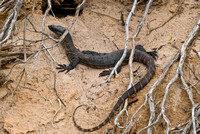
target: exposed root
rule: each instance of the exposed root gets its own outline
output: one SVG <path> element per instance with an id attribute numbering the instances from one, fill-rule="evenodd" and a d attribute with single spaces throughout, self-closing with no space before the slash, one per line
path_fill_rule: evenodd
<path id="1" fill-rule="evenodd" d="M 52 123 L 53 128 L 55 128 L 54 120 L 56 116 L 61 109 L 62 108 L 61 105 L 61 100 L 59 99 L 57 99 L 59 103 L 59 107 L 55 113 L 54 115 L 51 123 Z"/>
<path id="2" fill-rule="evenodd" d="M 141 30 L 145 20 L 146 16 L 148 12 L 148 10 L 152 2 L 152 0 L 149 0 L 148 4 L 147 5 L 142 19 L 141 20 L 140 24 L 138 26 L 134 35 L 133 36 L 133 42 L 132 49 L 129 59 L 129 64 L 130 76 L 130 80 L 129 85 L 127 89 L 127 90 L 131 88 L 133 85 L 133 75 L 132 64 L 134 55 L 135 47 L 135 39 L 138 35 L 140 31 Z M 128 103 L 128 98 L 127 100 L 126 98 L 125 103 L 123 108 L 116 117 L 115 120 L 115 125 L 116 125 L 121 128 L 124 128 L 121 126 L 120 125 L 118 121 L 119 117 L 122 116 L 122 115 L 125 111 L 128 118 L 128 113 L 127 109 Z M 128 28 L 127 30 L 127 43 L 125 49 L 127 49 L 128 39 L 129 38 L 128 35 Z M 131 19 L 127 19 L 128 22 L 126 23 L 128 24 L 130 20 Z M 134 5 L 133 4 L 133 9 L 135 9 Z M 138 0 L 134 1 L 137 2 L 137 1 Z M 127 25 L 126 25 L 127 27 L 129 26 Z M 121 57 L 120 61 L 122 59 Z M 131 12 L 130 13 L 131 15 Z M 123 63 L 123 60 L 122 61 Z"/>
<path id="3" fill-rule="evenodd" d="M 158 79 L 154 84 L 150 91 L 146 94 L 146 98 L 144 104 L 140 106 L 137 110 L 133 115 L 127 126 L 123 133 L 126 133 L 127 129 L 130 127 L 130 123 L 135 119 L 135 115 L 138 114 L 142 107 L 143 108 L 147 103 L 148 100 L 149 102 L 150 110 L 151 116 L 150 114 L 149 122 L 148 126 L 147 126 L 137 132 L 139 133 L 145 130 L 147 130 L 147 132 L 151 134 L 152 132 L 151 128 L 160 121 L 160 120 L 162 116 L 167 125 L 166 131 L 164 132 L 168 134 L 171 130 L 175 130 L 173 129 L 171 129 L 171 125 L 170 121 L 167 117 L 165 112 L 166 107 L 166 103 L 171 85 L 180 77 L 183 85 L 184 85 L 184 89 L 188 95 L 189 98 L 192 105 L 192 109 L 191 110 L 192 112 L 190 120 L 188 123 L 182 123 L 181 125 L 182 127 L 182 124 L 187 124 L 185 127 L 185 128 L 177 130 L 178 132 L 182 132 L 184 134 L 190 132 L 190 131 L 192 127 L 192 133 L 196 134 L 199 128 L 198 123 L 196 123 L 198 120 L 199 112 L 198 114 L 199 108 L 199 104 L 195 104 L 191 90 L 191 89 L 186 83 L 184 79 L 183 74 L 182 67 L 183 69 L 184 62 L 186 58 L 186 50 L 189 45 L 191 45 L 198 35 L 199 35 L 200 31 L 200 16 L 199 18 L 196 25 L 190 34 L 188 38 L 182 46 L 180 54 L 178 53 L 172 60 L 168 63 L 163 72 Z M 155 118 L 155 107 L 154 100 L 152 96 L 152 94 L 155 90 L 156 86 L 160 83 L 165 76 L 169 68 L 179 57 L 179 54 L 180 56 L 179 65 L 177 71 L 176 69 L 176 74 L 171 80 L 168 84 L 165 89 L 165 92 L 161 106 L 161 110 L 156 119 Z M 180 126 L 179 124 L 177 127 L 178 129 Z"/>
<path id="4" fill-rule="evenodd" d="M 127 48 L 129 40 L 129 24 L 131 17 L 134 13 L 136 8 L 137 0 L 135 0 L 133 4 L 132 8 L 127 18 L 125 26 L 126 34 L 126 41 L 124 51 L 122 56 L 113 69 L 106 81 L 105 81 L 102 83 L 110 82 L 111 78 L 114 74 L 114 72 L 116 76 L 117 74 L 117 69 L 122 63 L 126 56 Z"/>
<path id="5" fill-rule="evenodd" d="M 17 0 L 12 12 L 11 13 L 8 17 L 6 21 L 7 22 L 5 22 L 0 34 L 0 47 L 4 46 L 3 45 L 3 43 L 5 43 L 9 38 L 14 27 L 15 22 L 16 22 L 19 11 L 23 2 L 23 0 Z"/>

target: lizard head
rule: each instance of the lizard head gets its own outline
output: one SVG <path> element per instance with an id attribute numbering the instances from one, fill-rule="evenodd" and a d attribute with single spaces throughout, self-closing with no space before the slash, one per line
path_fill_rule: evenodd
<path id="1" fill-rule="evenodd" d="M 64 27 L 57 25 L 58 26 L 54 25 L 49 25 L 48 28 L 57 35 L 60 36 L 64 33 L 66 29 Z"/>

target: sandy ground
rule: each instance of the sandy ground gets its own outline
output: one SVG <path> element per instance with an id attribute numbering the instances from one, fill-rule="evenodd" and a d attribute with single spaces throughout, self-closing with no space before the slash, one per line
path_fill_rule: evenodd
<path id="1" fill-rule="evenodd" d="M 82 133 L 74 125 L 72 119 L 72 114 L 76 107 L 82 104 L 89 106 L 88 111 L 83 107 L 78 110 L 75 117 L 78 123 L 85 128 L 90 128 L 95 126 L 104 120 L 112 109 L 117 100 L 125 91 L 129 83 L 129 66 L 124 66 L 118 77 L 110 83 L 100 85 L 107 77 L 99 78 L 98 75 L 103 69 L 94 69 L 83 65 L 79 65 L 67 74 L 60 73 L 55 69 L 56 65 L 46 51 L 40 52 L 38 57 L 32 60 L 27 63 L 27 71 L 29 74 L 27 80 L 27 86 L 31 88 L 39 90 L 46 100 L 35 91 L 23 88 L 25 77 L 21 79 L 20 86 L 16 88 L 19 79 L 19 73 L 23 70 L 24 64 L 17 65 L 13 70 L 11 77 L 12 82 L 5 87 L 0 87 L 0 133 L 4 134 L 8 133 L 15 134 L 27 133 L 31 134 L 42 133 L 40 134 L 61 133 Z M 186 0 L 183 5 L 182 12 L 170 21 L 164 26 L 148 34 L 149 28 L 153 28 L 163 23 L 175 12 L 178 2 L 173 0 L 170 0 L 166 3 L 156 1 L 150 8 L 144 25 L 136 41 L 137 44 L 142 44 L 147 51 L 163 46 L 158 52 L 159 57 L 156 62 L 156 74 L 150 82 L 144 89 L 137 93 L 136 97 L 129 99 L 132 100 L 138 99 L 139 100 L 128 108 L 129 118 L 144 101 L 146 94 L 162 72 L 165 66 L 178 51 L 173 46 L 180 48 L 195 25 L 200 14 L 200 4 L 198 0 Z M 86 3 L 82 13 L 73 27 L 70 32 L 73 38 L 76 47 L 82 50 L 91 50 L 99 52 L 109 52 L 124 48 L 125 40 L 125 28 L 121 24 L 121 12 L 124 16 L 124 21 L 132 8 L 132 1 L 126 0 L 121 2 L 114 0 L 91 0 Z M 166 114 L 171 122 L 171 127 L 175 127 L 179 124 L 187 121 L 190 115 L 187 110 L 191 109 L 191 104 L 185 91 L 181 89 L 183 87 L 179 78 L 170 89 L 166 107 Z M 197 76 L 199 76 L 200 70 L 200 61 L 194 52 L 190 51 L 184 67 L 186 83 L 195 83 L 196 79 L 190 73 L 188 66 L 191 66 Z M 174 63 L 164 81 L 159 86 L 154 94 L 157 110 L 156 115 L 158 114 L 166 85 L 175 74 L 178 63 Z M 68 28 L 74 17 L 70 16 L 62 18 L 58 18 L 48 15 L 45 24 L 46 32 L 52 36 L 58 38 L 46 27 L 49 25 L 60 25 Z M 136 132 L 148 124 L 149 114 L 149 105 L 140 112 L 137 118 L 137 123 L 135 123 L 130 131 L 132 133 Z M 130 26 L 130 38 L 129 49 L 131 46 L 131 40 L 135 30 L 142 17 L 145 6 L 145 3 L 140 3 L 135 13 L 136 15 L 131 19 Z M 69 61 L 62 46 L 61 45 L 50 50 L 57 63 L 69 64 Z M 120 133 L 124 130 L 114 126 L 114 117 L 111 121 L 102 128 L 94 133 Z M 38 30 L 42 29 L 41 25 L 43 15 L 39 8 L 30 19 Z M 23 28 L 25 19 L 19 19 L 15 25 L 19 28 L 14 34 L 14 41 L 18 38 L 23 38 Z M 60 97 L 66 105 L 65 108 L 62 104 L 60 110 L 54 119 L 54 115 L 60 106 L 54 91 L 54 75 L 56 71 L 56 89 Z M 30 40 L 36 40 L 41 39 L 41 34 L 26 30 L 26 38 Z M 163 133 L 166 127 L 166 123 L 162 120 L 156 125 L 155 134 Z M 31 43 L 27 42 L 28 47 L 27 51 L 32 52 L 40 48 L 41 43 Z M 192 89 L 195 103 L 200 103 L 199 95 L 195 89 Z M 144 65 L 137 63 L 133 63 L 133 70 L 136 70 L 140 65 L 140 69 L 134 75 L 144 69 Z M 200 40 L 198 39 L 192 48 L 200 52 Z M 1 70 L 8 75 L 12 64 Z M 52 46 L 55 42 L 49 39 L 45 41 L 47 46 Z M 145 73 L 134 79 L 136 83 Z M 26 28 L 33 29 L 29 23 Z M 33 64 L 35 64 L 33 71 L 30 74 Z M 200 84 L 198 84 L 196 89 L 200 89 Z M 122 125 L 125 125 L 125 121 L 121 121 Z"/>

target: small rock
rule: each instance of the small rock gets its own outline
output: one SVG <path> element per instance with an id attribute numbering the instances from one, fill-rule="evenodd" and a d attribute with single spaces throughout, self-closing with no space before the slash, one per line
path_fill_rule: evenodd
<path id="1" fill-rule="evenodd" d="M 99 97 L 100 98 L 105 94 L 102 92 L 98 95 Z"/>
<path id="2" fill-rule="evenodd" d="M 169 12 L 171 13 L 175 13 L 176 9 L 176 7 L 172 6 L 170 6 Z"/>
<path id="3" fill-rule="evenodd" d="M 115 79 L 119 79 L 120 77 L 120 75 L 118 73 L 115 77 Z"/>
<path id="4" fill-rule="evenodd" d="M 13 132 L 12 131 L 12 127 L 13 128 L 15 122 L 14 119 L 10 118 L 5 118 L 4 123 L 4 129 L 9 133 Z"/>
<path id="5" fill-rule="evenodd" d="M 1 99 L 7 95 L 7 93 L 8 93 L 6 88 L 0 88 L 0 99 Z"/>
<path id="6" fill-rule="evenodd" d="M 4 73 L 0 73 L 0 88 L 2 85 L 6 80 L 6 74 Z"/>
<path id="7" fill-rule="evenodd" d="M 15 89 L 16 89 L 17 85 L 16 83 L 11 83 L 8 85 L 8 89 L 12 91 Z"/>

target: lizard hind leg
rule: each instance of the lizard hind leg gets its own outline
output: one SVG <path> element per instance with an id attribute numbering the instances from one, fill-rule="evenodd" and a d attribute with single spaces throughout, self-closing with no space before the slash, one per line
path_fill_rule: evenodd
<path id="1" fill-rule="evenodd" d="M 135 48 L 136 49 L 144 52 L 148 54 L 153 57 L 154 60 L 156 60 L 158 56 L 157 53 L 157 51 L 151 51 L 147 52 L 142 45 L 136 45 Z"/>
<path id="2" fill-rule="evenodd" d="M 102 76 L 110 75 L 110 74 L 112 71 L 112 69 L 110 69 L 102 71 L 99 75 L 99 77 L 104 77 Z M 117 69 L 117 74 L 114 73 L 114 78 L 121 70 L 121 66 L 122 68 L 121 64 Z"/>
<path id="3" fill-rule="evenodd" d="M 153 57 L 154 60 L 158 60 L 156 59 L 158 58 L 157 51 L 150 51 L 146 53 Z"/>
<path id="4" fill-rule="evenodd" d="M 110 69 L 102 71 L 99 75 L 99 77 L 102 77 L 110 74 L 112 71 L 113 70 Z"/>

